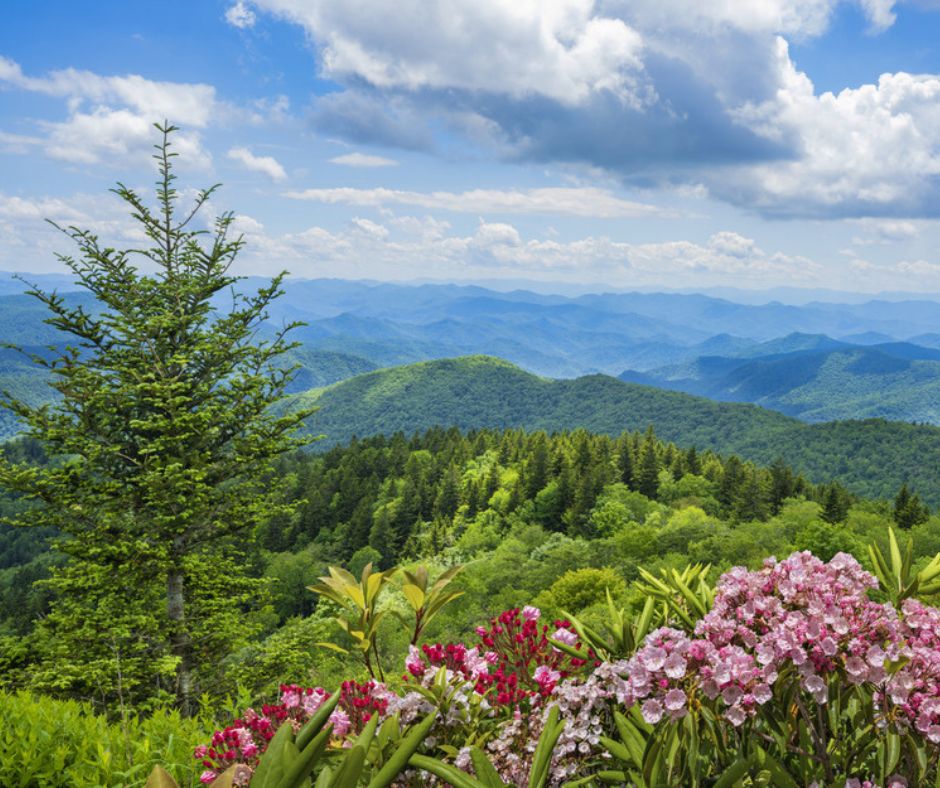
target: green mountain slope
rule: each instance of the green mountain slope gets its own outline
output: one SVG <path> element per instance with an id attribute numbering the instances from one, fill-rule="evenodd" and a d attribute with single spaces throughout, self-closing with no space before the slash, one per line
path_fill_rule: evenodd
<path id="1" fill-rule="evenodd" d="M 569 380 L 551 380 L 538 377 L 496 358 L 476 356 L 421 363 L 373 372 L 296 396 L 294 402 L 315 403 L 322 409 L 310 419 L 309 430 L 326 436 L 320 449 L 341 443 L 356 435 L 417 431 L 433 426 L 455 426 L 461 429 L 515 427 L 552 431 L 582 427 L 592 431 L 617 434 L 624 430 L 641 430 L 653 423 L 659 436 L 677 444 L 737 453 L 748 459 L 767 464 L 779 456 L 814 480 L 838 479 L 860 495 L 892 497 L 904 480 L 910 483 L 933 505 L 940 504 L 940 480 L 934 470 L 940 466 L 940 428 L 878 420 L 809 424 L 753 405 L 716 402 L 674 391 L 666 391 L 598 375 Z"/>
<path id="2" fill-rule="evenodd" d="M 755 357 L 701 357 L 693 362 L 665 367 L 645 373 L 625 372 L 620 376 L 622 380 L 661 387 L 724 401 L 754 403 L 811 422 L 847 419 L 879 418 L 940 424 L 940 350 L 899 342 L 864 347 L 847 345 L 824 338 L 825 342 L 782 353 L 768 353 Z M 764 348 L 775 345 L 788 346 L 785 341 L 758 346 Z"/>

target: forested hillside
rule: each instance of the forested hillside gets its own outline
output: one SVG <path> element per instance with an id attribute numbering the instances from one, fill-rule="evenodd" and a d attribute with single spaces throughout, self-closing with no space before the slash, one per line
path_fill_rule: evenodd
<path id="1" fill-rule="evenodd" d="M 691 362 L 661 368 L 644 373 L 626 372 L 619 376 L 622 380 L 676 390 L 724 401 L 749 402 L 773 409 L 809 422 L 856 418 L 880 418 L 938 424 L 940 420 L 940 350 L 907 343 L 882 343 L 861 347 L 833 341 L 826 337 L 804 337 L 808 342 L 800 343 L 793 336 L 790 342 L 773 342 L 746 349 L 737 356 L 705 355 Z"/>
<path id="2" fill-rule="evenodd" d="M 724 403 L 629 383 L 599 375 L 570 380 L 550 380 L 534 376 L 504 361 L 485 356 L 429 362 L 373 372 L 321 390 L 299 395 L 295 404 L 317 404 L 322 409 L 307 421 L 307 429 L 326 436 L 319 448 L 347 441 L 354 435 L 410 433 L 436 426 L 454 426 L 462 429 L 515 427 L 551 431 L 582 428 L 611 435 L 654 425 L 659 436 L 683 446 L 737 454 L 766 465 L 781 457 L 813 481 L 839 480 L 857 494 L 881 498 L 892 497 L 904 481 L 916 487 L 932 505 L 940 504 L 940 482 L 932 469 L 940 466 L 940 428 L 877 420 L 836 422 L 812 425 L 752 405 Z"/>

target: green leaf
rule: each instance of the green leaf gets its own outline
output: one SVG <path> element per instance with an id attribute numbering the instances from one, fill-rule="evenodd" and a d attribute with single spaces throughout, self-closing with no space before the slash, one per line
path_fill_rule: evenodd
<path id="1" fill-rule="evenodd" d="M 434 724 L 436 716 L 436 711 L 432 711 L 426 718 L 412 728 L 403 738 L 399 746 L 369 783 L 367 788 L 385 788 L 390 785 L 397 775 L 405 769 L 409 761 L 426 738 Z"/>
<path id="2" fill-rule="evenodd" d="M 476 776 L 487 788 L 504 788 L 505 784 L 500 777 L 498 773 L 483 751 L 478 747 L 473 747 L 470 751 L 471 760 L 473 765 Z"/>

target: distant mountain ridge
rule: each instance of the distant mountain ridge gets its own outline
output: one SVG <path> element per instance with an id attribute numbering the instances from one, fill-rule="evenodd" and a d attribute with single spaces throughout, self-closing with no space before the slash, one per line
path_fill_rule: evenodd
<path id="1" fill-rule="evenodd" d="M 743 303 L 701 294 L 630 292 L 584 294 L 573 297 L 520 290 L 503 292 L 472 285 L 411 285 L 322 279 L 285 281 L 285 294 L 272 304 L 266 333 L 291 320 L 307 323 L 292 336 L 303 345 L 290 359 L 301 365 L 292 392 L 330 383 L 370 370 L 428 360 L 481 354 L 501 357 L 532 373 L 555 378 L 572 378 L 599 373 L 623 376 L 627 380 L 733 401 L 752 401 L 810 421 L 874 416 L 900 420 L 940 422 L 930 403 L 940 370 L 924 349 L 940 349 L 940 302 L 876 299 L 863 303 Z M 25 285 L 12 279 L 0 285 L 0 340 L 34 347 L 63 341 L 43 320 L 47 315 L 39 302 L 10 292 Z M 68 276 L 34 277 L 40 287 L 58 288 L 69 301 L 95 308 L 87 293 L 69 291 Z M 17 366 L 15 386 L 29 390 L 30 370 Z M 239 287 L 250 290 L 266 280 L 248 277 Z M 831 354 L 861 348 L 852 359 Z M 42 386 L 41 376 L 34 380 L 37 393 Z M 901 348 L 903 341 L 922 349 Z M 218 299 L 223 310 L 230 296 Z"/>
<path id="2" fill-rule="evenodd" d="M 571 380 L 551 380 L 533 375 L 501 359 L 475 356 L 426 362 L 379 370 L 296 396 L 287 406 L 317 404 L 321 409 L 308 421 L 307 430 L 327 436 L 316 448 L 320 450 L 348 441 L 355 435 L 410 433 L 432 427 L 457 427 L 461 429 L 514 427 L 552 431 L 579 428 L 618 435 L 622 430 L 642 430 L 652 423 L 660 437 L 681 445 L 730 452 L 766 465 L 779 456 L 817 482 L 836 478 L 861 495 L 890 498 L 906 480 L 933 505 L 940 505 L 940 482 L 934 469 L 940 466 L 940 428 L 879 420 L 845 421 L 809 425 L 787 416 L 749 404 L 721 403 L 681 393 L 627 383 L 608 376 L 594 375 Z"/>
<path id="3" fill-rule="evenodd" d="M 645 372 L 627 371 L 618 376 L 624 381 L 660 387 L 729 402 L 749 402 L 812 422 L 852 418 L 877 418 L 940 424 L 940 350 L 904 342 L 892 342 L 862 346 L 839 342 L 823 336 L 793 335 L 786 338 L 748 348 L 736 356 L 702 356 L 692 361 Z"/>

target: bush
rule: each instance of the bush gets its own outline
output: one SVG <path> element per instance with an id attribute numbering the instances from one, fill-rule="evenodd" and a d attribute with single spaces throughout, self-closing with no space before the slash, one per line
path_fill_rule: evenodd
<path id="1" fill-rule="evenodd" d="M 68 786 L 142 784 L 153 767 L 159 762 L 184 786 L 198 784 L 197 766 L 192 755 L 194 747 L 205 738 L 210 724 L 197 719 L 183 719 L 177 711 L 158 712 L 143 720 L 132 718 L 125 723 L 108 721 L 105 717 L 96 715 L 89 705 L 74 701 L 61 701 L 20 692 L 15 694 L 0 693 L 0 784 L 6 788 L 41 786 Z"/>

